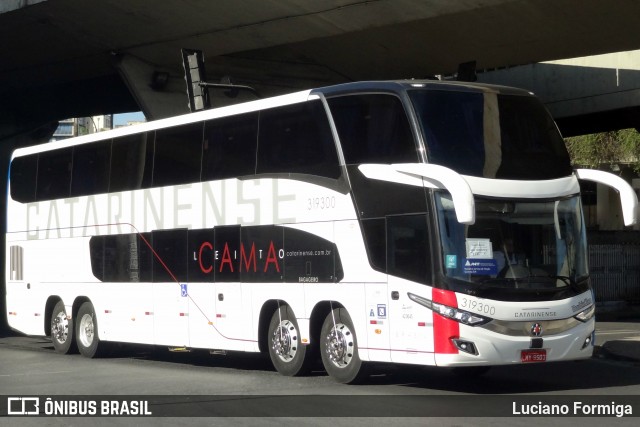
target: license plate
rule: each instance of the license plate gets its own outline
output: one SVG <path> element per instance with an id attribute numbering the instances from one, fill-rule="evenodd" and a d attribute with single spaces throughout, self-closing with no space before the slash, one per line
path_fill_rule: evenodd
<path id="1" fill-rule="evenodd" d="M 521 350 L 521 363 L 540 362 L 546 362 L 546 350 L 542 349 L 538 349 L 534 350 Z"/>

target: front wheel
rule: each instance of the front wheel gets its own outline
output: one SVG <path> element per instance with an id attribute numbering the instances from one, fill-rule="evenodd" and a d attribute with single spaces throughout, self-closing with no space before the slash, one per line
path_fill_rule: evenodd
<path id="1" fill-rule="evenodd" d="M 63 302 L 59 301 L 54 307 L 51 313 L 51 320 L 50 324 L 51 336 L 55 351 L 62 354 L 76 353 L 77 349 L 75 342 L 74 329 L 74 321 L 72 317 L 68 316 Z"/>
<path id="2" fill-rule="evenodd" d="M 94 307 L 90 302 L 84 302 L 79 308 L 76 321 L 76 340 L 79 351 L 84 356 L 90 358 L 98 357 L 101 353 L 105 343 L 101 343 L 98 334 L 98 327 Z"/>
<path id="3" fill-rule="evenodd" d="M 300 333 L 296 318 L 291 308 L 287 305 L 282 305 L 274 313 L 271 319 L 268 332 L 269 354 L 272 362 L 277 371 L 281 374 L 287 376 L 297 376 L 307 374 L 310 368 L 311 356 L 307 345 L 303 345 L 300 341 Z"/>
<path id="4" fill-rule="evenodd" d="M 342 383 L 355 383 L 361 381 L 366 374 L 363 364 L 358 354 L 357 341 L 353 324 L 347 311 L 343 308 L 337 308 L 328 314 L 322 326 L 320 340 L 320 350 L 323 364 L 328 374 L 336 381 Z"/>

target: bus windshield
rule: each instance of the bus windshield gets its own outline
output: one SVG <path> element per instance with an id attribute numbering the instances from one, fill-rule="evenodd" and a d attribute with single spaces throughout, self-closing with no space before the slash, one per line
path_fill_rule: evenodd
<path id="1" fill-rule="evenodd" d="M 445 277 L 481 285 L 496 287 L 542 289 L 574 288 L 588 276 L 586 238 L 579 195 L 557 200 L 545 201 L 516 201 L 476 198 L 476 222 L 472 225 L 465 225 L 457 222 L 451 195 L 440 191 L 436 195 L 436 204 Z"/>
<path id="2" fill-rule="evenodd" d="M 540 101 L 532 96 L 504 94 L 488 91 L 484 92 L 423 89 L 408 91 L 424 136 L 429 163 L 446 166 L 463 175 L 503 179 L 536 180 L 552 179 L 572 175 L 569 156 L 561 136 L 554 122 Z"/>

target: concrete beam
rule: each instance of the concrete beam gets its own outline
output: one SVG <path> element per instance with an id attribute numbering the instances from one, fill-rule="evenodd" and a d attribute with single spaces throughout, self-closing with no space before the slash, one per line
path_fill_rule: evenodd
<path id="1" fill-rule="evenodd" d="M 189 113 L 187 92 L 183 69 L 172 69 L 151 65 L 131 55 L 119 55 L 116 66 L 121 77 L 148 120 L 154 120 Z M 209 93 L 212 107 L 219 107 L 257 99 L 253 92 L 241 91 L 230 96 L 228 91 L 221 89 L 210 89 Z M 155 73 L 166 73 L 168 77 L 165 85 L 161 86 L 154 84 L 154 77 Z M 220 83 L 222 75 L 207 81 L 211 83 Z M 246 84 L 246 82 L 232 80 L 232 83 L 241 84 Z M 215 69 L 215 63 L 211 63 L 209 68 Z M 260 90 L 269 95 L 274 95 L 266 90 Z"/>
<path id="2" fill-rule="evenodd" d="M 131 55 L 124 54 L 119 56 L 116 64 L 116 68 L 134 98 L 149 121 L 183 114 L 189 113 L 184 77 L 180 70 L 173 70 L 156 66 L 145 62 Z M 158 73 L 166 73 L 168 77 L 164 85 L 154 84 L 154 77 Z"/>
<path id="3" fill-rule="evenodd" d="M 15 10 L 24 8 L 39 3 L 43 2 L 48 0 L 5 0 L 0 3 L 0 14 L 10 12 Z"/>
<path id="4" fill-rule="evenodd" d="M 539 63 L 480 73 L 477 80 L 484 82 L 520 87 L 530 90 L 540 97 L 556 120 L 570 122 L 574 128 L 580 122 L 579 117 L 591 117 L 591 123 L 597 117 L 611 128 L 607 130 L 623 127 L 640 127 L 640 118 L 635 113 L 640 107 L 640 50 L 631 51 Z M 578 129 L 573 129 L 571 133 L 576 134 Z"/>

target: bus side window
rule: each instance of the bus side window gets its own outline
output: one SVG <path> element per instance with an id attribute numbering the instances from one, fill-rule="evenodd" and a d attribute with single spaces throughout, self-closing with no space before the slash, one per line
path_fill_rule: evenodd
<path id="1" fill-rule="evenodd" d="M 10 171 L 11 191 L 11 198 L 19 202 L 26 203 L 32 202 L 36 200 L 36 182 L 37 174 L 38 154 L 15 158 L 12 162 Z"/>
<path id="2" fill-rule="evenodd" d="M 230 225 L 226 226 L 215 227 L 214 234 L 214 246 L 219 254 L 218 258 L 214 260 L 215 282 L 239 282 L 240 280 L 240 255 L 241 231 L 241 225 Z"/>
<path id="3" fill-rule="evenodd" d="M 205 123 L 202 165 L 202 181 L 230 178 L 255 174 L 258 117 L 258 113 L 248 113 L 237 116 L 233 116 L 210 120 Z"/>
<path id="4" fill-rule="evenodd" d="M 130 283 L 151 281 L 152 275 L 152 253 L 146 242 L 151 240 L 151 233 L 135 234 L 125 234 L 101 236 L 92 236 L 89 243 L 91 267 L 94 277 L 103 282 Z"/>
<path id="5" fill-rule="evenodd" d="M 321 176 L 337 179 L 340 175 L 339 163 L 327 116 L 320 100 L 316 100 L 262 111 L 260 117 L 257 163 L 257 173 L 297 173 Z"/>
<path id="6" fill-rule="evenodd" d="M 386 272 L 387 267 L 386 262 L 386 223 L 385 218 L 377 218 L 373 219 L 365 219 L 361 221 L 362 229 L 367 253 L 371 267 L 379 271 Z"/>
<path id="7" fill-rule="evenodd" d="M 115 138 L 112 144 L 111 168 L 109 187 L 109 191 L 113 192 L 133 190 L 150 187 L 151 183 L 151 179 L 153 146 L 153 133 L 142 133 Z"/>
<path id="8" fill-rule="evenodd" d="M 111 147 L 111 141 L 94 144 L 80 145 L 73 148 L 73 166 L 71 184 L 71 197 L 105 193 L 108 191 L 109 182 Z"/>
<path id="9" fill-rule="evenodd" d="M 36 199 L 40 201 L 58 199 L 69 197 L 71 180 L 72 148 L 65 148 L 41 153 L 39 154 L 37 184 Z"/>
<path id="10" fill-rule="evenodd" d="M 177 127 L 157 130 L 155 138 L 155 153 L 153 165 L 153 186 L 155 187 L 200 182 L 200 176 L 203 134 L 203 121 Z"/>
<path id="11" fill-rule="evenodd" d="M 153 257 L 153 282 L 174 282 L 178 281 L 183 283 L 187 280 L 188 260 L 188 236 L 187 229 L 175 229 L 171 230 L 152 231 L 152 246 L 159 259 Z"/>
<path id="12" fill-rule="evenodd" d="M 414 163 L 418 161 L 418 155 L 408 119 L 400 99 L 393 95 L 377 94 L 359 95 L 342 96 L 329 99 L 328 103 L 338 132 L 346 164 L 379 163 L 387 164 L 396 163 Z"/>
<path id="13" fill-rule="evenodd" d="M 427 217 L 423 214 L 387 216 L 387 273 L 392 275 L 421 283 L 428 283 L 430 266 L 429 242 L 427 231 Z"/>

